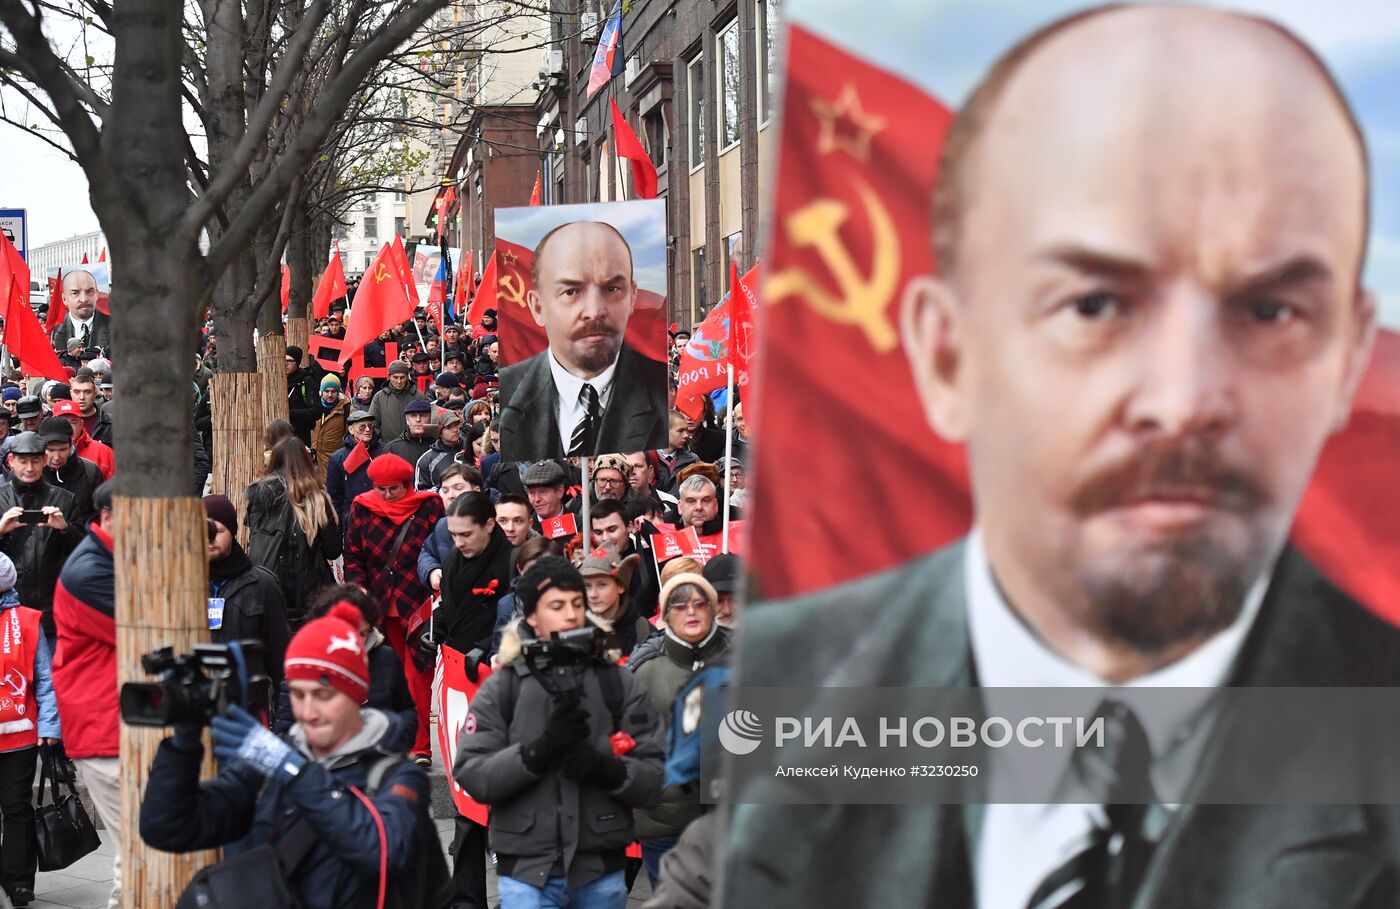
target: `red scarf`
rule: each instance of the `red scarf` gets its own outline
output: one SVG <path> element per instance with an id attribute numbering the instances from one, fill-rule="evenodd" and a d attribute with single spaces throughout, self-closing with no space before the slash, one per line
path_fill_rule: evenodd
<path id="1" fill-rule="evenodd" d="M 424 502 L 438 497 L 436 492 L 428 491 L 411 491 L 402 498 L 393 502 L 388 502 L 373 489 L 358 496 L 353 500 L 375 514 L 388 519 L 397 527 L 414 516 Z"/>

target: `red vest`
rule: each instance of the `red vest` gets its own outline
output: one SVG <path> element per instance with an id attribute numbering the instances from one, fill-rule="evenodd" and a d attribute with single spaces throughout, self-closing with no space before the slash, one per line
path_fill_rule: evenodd
<path id="1" fill-rule="evenodd" d="M 21 605 L 0 612 L 0 751 L 9 751 L 37 744 L 38 704 L 33 690 L 35 657 L 39 643 L 41 612 Z"/>

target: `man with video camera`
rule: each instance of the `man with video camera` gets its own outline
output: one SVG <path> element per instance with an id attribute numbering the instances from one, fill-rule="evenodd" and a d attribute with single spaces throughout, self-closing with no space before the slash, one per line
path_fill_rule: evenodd
<path id="1" fill-rule="evenodd" d="M 366 647 L 357 630 L 361 613 L 349 603 L 339 603 L 324 617 L 307 623 L 291 641 L 285 656 L 285 675 L 297 724 L 281 739 L 236 704 L 211 718 L 213 746 L 221 767 L 215 779 L 199 782 L 202 755 L 200 716 L 178 718 L 174 735 L 160 743 L 140 810 L 141 839 L 154 848 L 182 852 L 227 845 L 225 860 L 198 873 L 176 907 L 256 906 L 267 909 L 292 902 L 271 892 L 281 881 L 303 909 L 365 909 L 379 905 L 401 909 L 442 909 L 448 902 L 446 866 L 428 810 L 431 790 L 424 769 L 382 747 L 392 725 L 380 711 L 362 708 L 370 689 Z M 151 723 L 128 709 L 136 699 L 123 692 L 123 718 Z M 240 684 L 247 691 L 247 674 L 239 672 Z M 243 658 L 229 645 L 235 663 Z"/>
<path id="2" fill-rule="evenodd" d="M 605 661 L 602 633 L 587 627 L 584 578 L 565 558 L 542 557 L 521 576 L 515 590 L 525 619 L 507 626 L 502 637 L 499 669 L 484 682 L 472 703 L 460 743 L 453 775 L 472 797 L 491 807 L 489 837 L 497 858 L 502 909 L 567 905 L 576 909 L 622 909 L 626 902 L 625 851 L 634 838 L 631 809 L 654 802 L 660 793 L 663 771 L 659 719 L 643 687 L 632 675 Z"/>

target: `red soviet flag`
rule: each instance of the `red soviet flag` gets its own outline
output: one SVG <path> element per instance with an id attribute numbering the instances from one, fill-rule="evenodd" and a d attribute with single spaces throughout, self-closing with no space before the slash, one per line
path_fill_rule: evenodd
<path id="1" fill-rule="evenodd" d="M 393 265 L 394 254 L 392 245 L 386 243 L 366 271 L 356 294 L 348 328 L 341 352 L 342 362 L 349 360 L 388 328 L 413 318 L 414 306 L 407 296 L 404 285 Z"/>
<path id="2" fill-rule="evenodd" d="M 497 253 L 493 253 L 483 270 L 481 282 L 477 287 L 469 309 L 462 318 L 463 324 L 469 328 L 479 325 L 486 309 L 497 308 Z"/>
<path id="3" fill-rule="evenodd" d="M 628 124 L 614 100 L 609 99 L 613 125 L 616 153 L 619 159 L 630 159 L 633 178 L 637 194 L 640 198 L 651 199 L 656 197 L 658 180 L 657 171 L 645 149 L 634 132 Z"/>
<path id="4" fill-rule="evenodd" d="M 48 337 L 28 303 L 30 272 L 28 265 L 8 237 L 0 233 L 0 296 L 0 318 L 4 319 L 3 340 L 8 350 L 30 374 L 63 380 L 67 373 L 51 345 Z"/>
<path id="5" fill-rule="evenodd" d="M 817 589 L 886 568 L 943 545 L 966 532 L 971 514 L 962 449 L 939 438 L 929 427 L 915 393 L 896 327 L 899 296 L 908 277 L 933 270 L 929 238 L 929 197 L 937 175 L 938 151 L 952 116 L 947 108 L 918 88 L 796 26 L 791 26 L 772 234 L 760 290 L 763 320 L 754 410 L 762 440 L 757 446 L 749 555 L 766 599 Z M 888 520 L 852 522 L 858 506 L 843 496 L 811 496 L 810 489 L 841 489 L 859 476 L 863 500 L 888 503 Z M 811 458 L 813 401 L 820 401 L 826 425 L 840 426 L 848 444 L 822 447 L 822 458 Z M 859 538 L 830 531 L 858 527 Z"/>
<path id="6" fill-rule="evenodd" d="M 328 317 L 331 301 L 347 295 L 348 291 L 337 243 L 335 252 L 319 279 L 312 301 L 312 316 L 318 320 Z"/>

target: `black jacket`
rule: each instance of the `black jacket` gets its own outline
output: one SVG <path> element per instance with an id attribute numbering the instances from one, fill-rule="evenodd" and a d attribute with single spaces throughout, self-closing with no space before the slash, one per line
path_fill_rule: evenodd
<path id="1" fill-rule="evenodd" d="M 414 439 L 405 428 L 403 433 L 386 445 L 387 451 L 401 457 L 411 466 L 416 466 L 420 458 L 427 452 L 432 450 L 437 440 L 430 432 L 425 432 L 423 436 Z"/>
<path id="2" fill-rule="evenodd" d="M 484 653 L 490 653 L 495 626 L 498 601 L 509 592 L 512 563 L 512 549 L 501 528 L 494 527 L 487 545 L 480 555 L 467 560 L 454 546 L 446 555 L 440 589 L 443 604 L 437 612 L 435 634 L 447 644 L 464 653 L 478 648 Z"/>
<path id="3" fill-rule="evenodd" d="M 85 528 L 93 514 L 93 492 L 103 481 L 102 473 L 95 463 L 80 457 L 72 453 L 63 468 L 57 471 L 46 467 L 44 471 L 44 478 L 47 483 L 72 494 L 74 498 L 74 515 L 77 523 Z"/>
<path id="4" fill-rule="evenodd" d="M 95 311 L 87 347 L 100 347 L 107 358 L 112 358 L 110 319 L 108 315 Z M 66 351 L 66 345 L 70 339 L 79 335 L 75 331 L 72 316 L 68 313 L 50 337 L 55 351 Z"/>
<path id="5" fill-rule="evenodd" d="M 14 563 L 18 576 L 17 589 L 23 605 L 42 610 L 44 629 L 52 641 L 55 632 L 52 615 L 54 588 L 65 560 L 83 539 L 85 528 L 76 520 L 74 495 L 40 480 L 31 486 L 21 485 L 13 474 L 9 481 L 0 487 L 0 515 L 16 506 L 33 510 L 53 505 L 61 510 L 68 524 L 67 531 L 57 531 L 45 526 L 20 525 L 0 538 L 0 550 Z"/>
<path id="6" fill-rule="evenodd" d="M 309 446 L 311 429 L 323 412 L 319 398 L 319 384 L 324 373 L 321 369 L 307 367 L 300 369 L 287 377 L 287 394 L 289 419 L 299 438 Z"/>
<path id="7" fill-rule="evenodd" d="M 111 413 L 109 407 L 98 407 L 98 419 L 88 431 L 91 438 L 114 449 L 115 452 L 113 425 Z"/>
<path id="8" fill-rule="evenodd" d="M 320 529 L 314 540 L 308 541 L 297 521 L 287 497 L 286 486 L 279 477 L 273 476 L 250 485 L 245 492 L 246 509 L 244 522 L 249 530 L 248 554 L 252 560 L 272 572 L 279 582 L 288 623 L 293 629 L 299 628 L 305 619 L 309 600 L 319 590 L 336 582 L 329 563 L 343 554 L 343 537 L 333 503 L 331 509 L 332 522 Z"/>
<path id="9" fill-rule="evenodd" d="M 283 661 L 291 635 L 284 609 L 283 599 L 278 579 L 265 569 L 253 565 L 236 542 L 233 551 L 224 559 L 210 564 L 210 598 L 223 598 L 222 628 L 211 630 L 216 643 L 248 639 L 262 641 L 264 670 L 275 692 L 283 679 Z"/>

